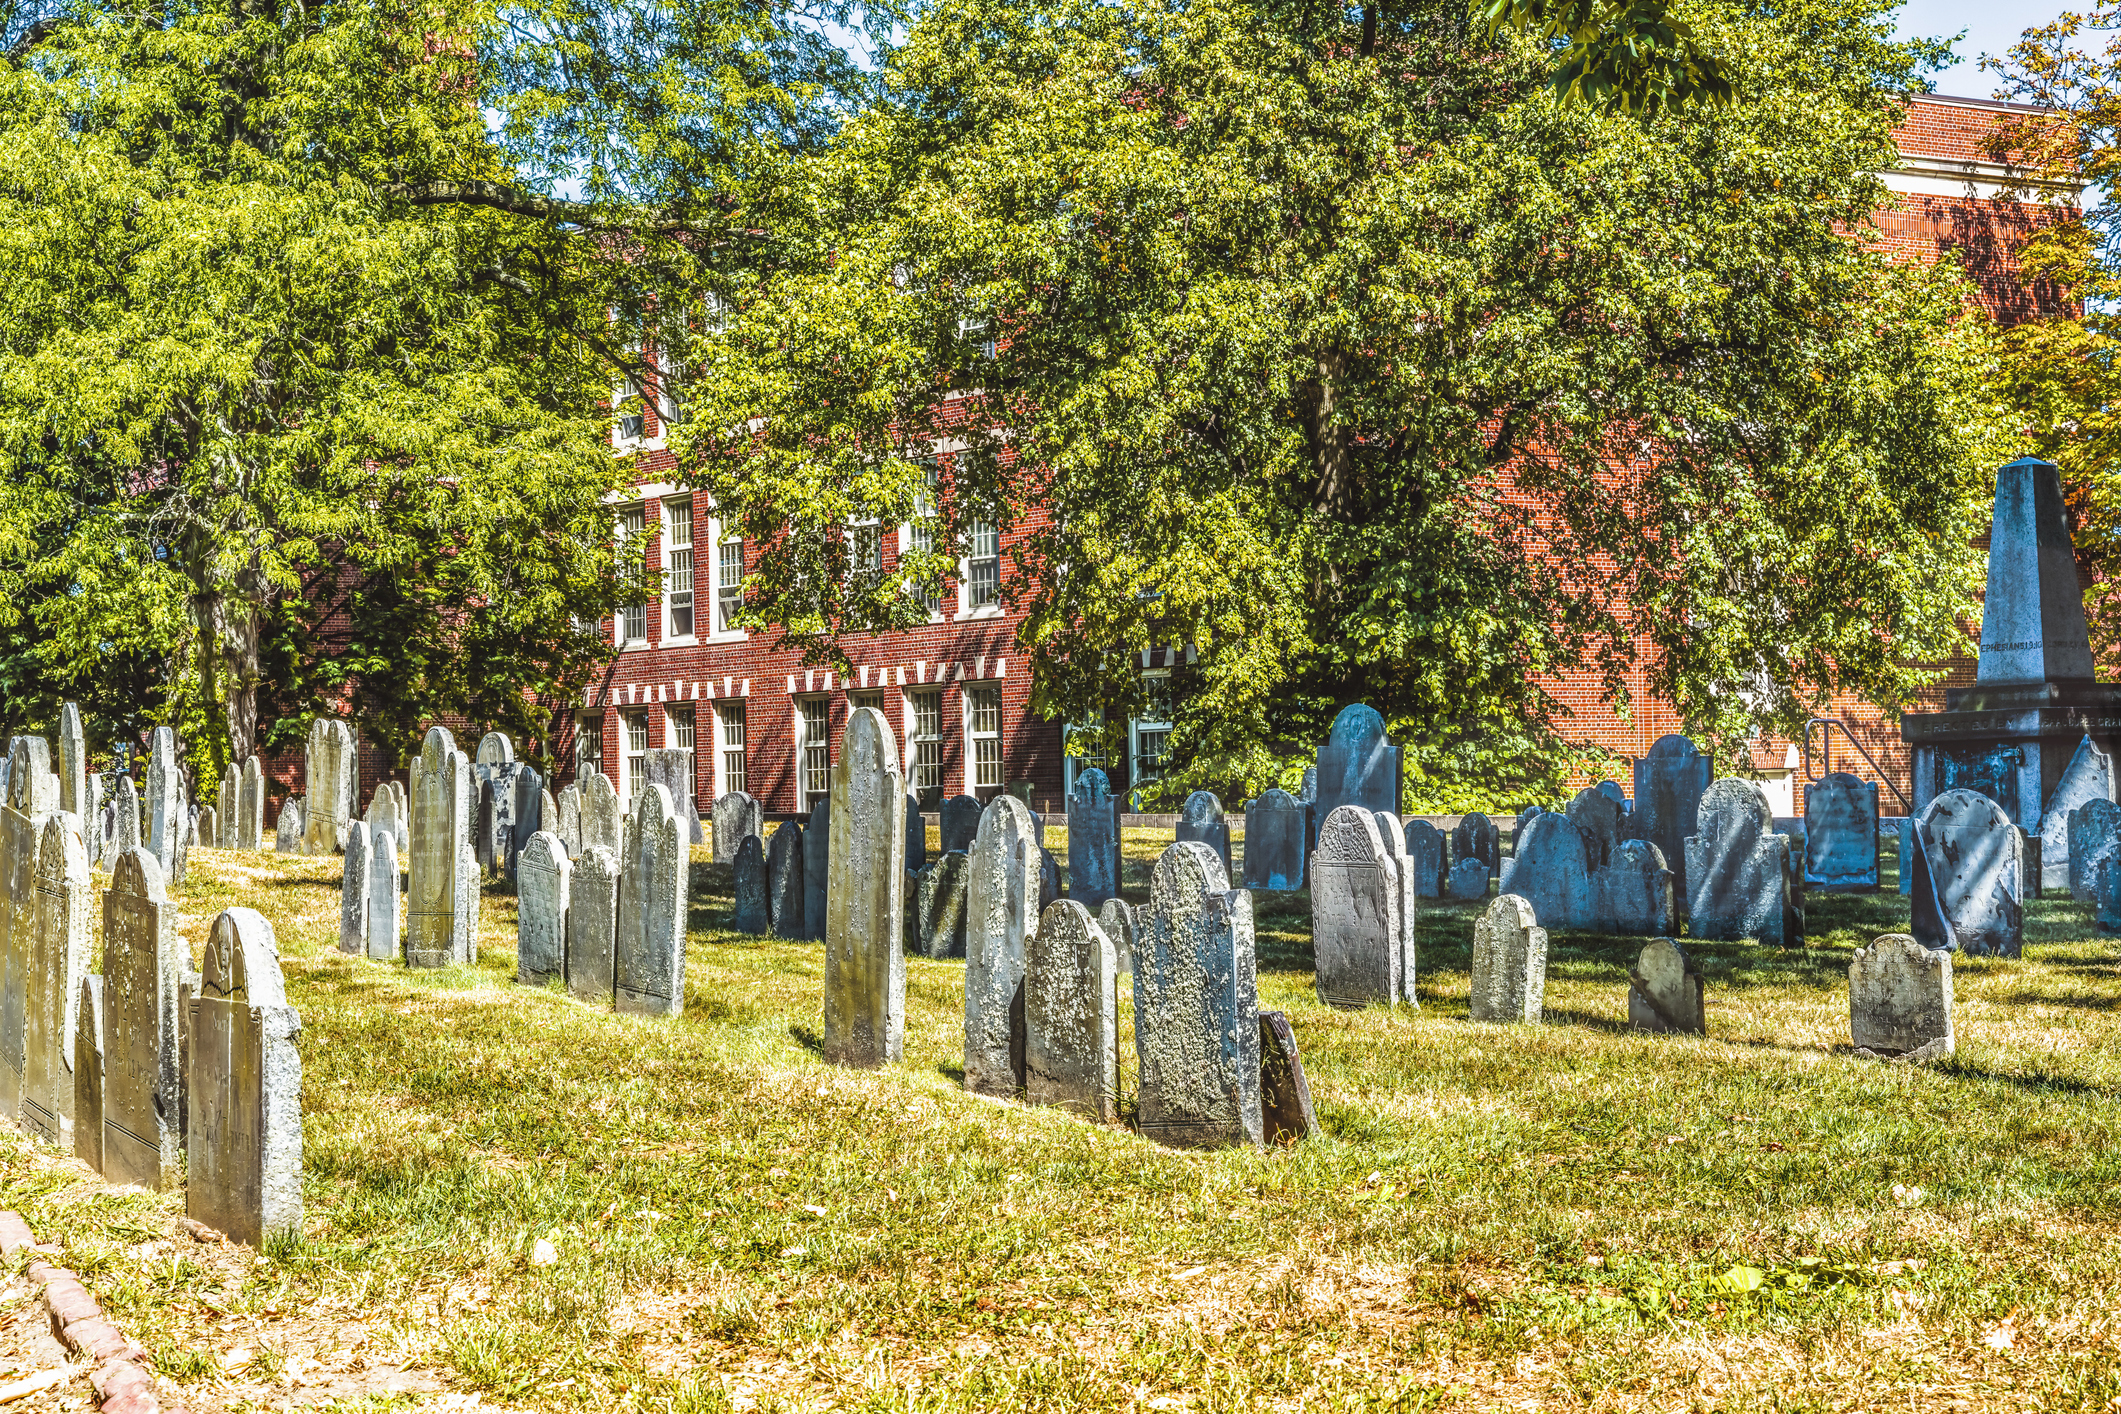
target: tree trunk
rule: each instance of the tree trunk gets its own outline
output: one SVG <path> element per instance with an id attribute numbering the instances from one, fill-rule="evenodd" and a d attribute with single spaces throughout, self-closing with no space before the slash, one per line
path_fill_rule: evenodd
<path id="1" fill-rule="evenodd" d="M 1317 377 L 1302 387 L 1307 441 L 1314 468 L 1313 510 L 1324 518 L 1343 524 L 1354 523 L 1360 512 L 1360 489 L 1356 483 L 1351 433 L 1338 416 L 1336 379 L 1346 370 L 1346 356 L 1333 350 L 1317 357 Z"/>

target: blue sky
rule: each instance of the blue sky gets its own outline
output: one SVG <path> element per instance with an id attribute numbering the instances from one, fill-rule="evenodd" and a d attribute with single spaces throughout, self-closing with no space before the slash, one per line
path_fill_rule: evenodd
<path id="1" fill-rule="evenodd" d="M 2000 57 L 2026 27 L 2051 21 L 2064 7 L 2055 0 L 2038 0 L 2024 5 L 1994 0 L 1910 0 L 1899 13 L 1899 34 L 1909 37 L 1951 37 L 1963 29 L 1967 36 L 1956 45 L 1960 63 L 1934 76 L 1936 91 L 1948 95 L 1987 98 L 1996 92 L 1998 75 L 1980 70 L 1977 62 L 1984 53 Z"/>

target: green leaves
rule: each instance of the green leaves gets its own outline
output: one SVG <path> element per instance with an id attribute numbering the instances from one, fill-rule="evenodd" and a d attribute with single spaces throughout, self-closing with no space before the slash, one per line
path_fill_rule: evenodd
<path id="1" fill-rule="evenodd" d="M 1726 63 L 1712 51 L 1693 27 L 1671 15 L 1668 0 L 1478 0 L 1474 14 L 1492 39 L 1504 27 L 1530 34 L 1559 47 L 1552 87 L 1558 97 L 1649 118 L 1694 102 L 1719 105 L 1733 103 L 1737 92 Z"/>

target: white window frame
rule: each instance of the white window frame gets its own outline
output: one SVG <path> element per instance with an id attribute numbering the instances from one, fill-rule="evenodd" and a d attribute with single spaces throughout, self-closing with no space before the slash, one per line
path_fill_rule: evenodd
<path id="1" fill-rule="evenodd" d="M 1173 724 L 1168 720 L 1136 717 L 1130 718 L 1128 736 L 1128 779 L 1130 793 L 1162 777 L 1161 769 L 1155 777 L 1144 777 L 1140 771 L 1141 749 L 1141 736 L 1144 731 L 1165 733 L 1167 739 Z M 1159 680 L 1168 702 L 1170 673 L 1167 669 L 1143 672 L 1144 681 Z"/>
<path id="2" fill-rule="evenodd" d="M 614 645 L 622 651 L 649 647 L 647 635 L 647 607 L 646 603 L 636 606 L 620 605 L 613 615 Z M 638 549 L 638 540 L 633 541 L 634 549 L 627 548 L 627 536 L 646 535 L 646 501 L 636 501 L 620 507 L 618 513 L 618 533 L 621 543 L 620 554 L 622 558 Z M 641 633 L 637 638 L 627 633 L 628 618 L 637 611 L 640 617 Z"/>
<path id="3" fill-rule="evenodd" d="M 967 526 L 966 555 L 959 557 L 958 608 L 956 617 L 961 619 L 999 617 L 1003 611 L 1000 592 L 1001 565 L 1002 561 L 1001 530 L 998 522 L 973 521 Z M 995 590 L 996 597 L 992 602 L 975 607 L 972 602 L 973 582 L 972 570 L 973 558 L 970 554 L 978 526 L 992 523 L 996 547 L 994 559 L 996 571 Z"/>
<path id="4" fill-rule="evenodd" d="M 663 586 L 660 601 L 662 616 L 662 642 L 666 645 L 685 646 L 698 641 L 698 560 L 696 538 L 698 522 L 693 513 L 695 502 L 691 496 L 662 499 L 661 504 L 660 558 L 663 572 Z M 676 549 L 672 529 L 678 512 L 682 512 L 688 538 L 684 549 L 689 559 L 688 577 L 693 621 L 690 631 L 681 634 L 676 631 L 674 623 L 674 579 L 673 560 Z"/>
<path id="5" fill-rule="evenodd" d="M 725 544 L 724 523 L 711 504 L 708 508 L 706 542 L 710 548 L 710 573 L 712 577 L 708 609 L 708 633 L 699 635 L 699 567 L 700 519 L 695 515 L 694 528 L 695 635 L 709 641 L 732 642 L 745 640 L 748 635 L 742 628 L 722 628 L 722 612 L 721 553 Z M 741 540 L 736 540 L 739 550 L 739 588 L 741 584 Z"/>
<path id="6" fill-rule="evenodd" d="M 963 723 L 965 793 L 972 794 L 983 788 L 1004 789 L 1008 783 L 1004 745 L 1006 738 L 1005 705 L 1000 687 L 988 684 L 967 684 L 961 692 Z M 978 743 L 990 739 L 996 742 L 996 764 L 1000 780 L 985 784 L 979 781 Z M 992 692 L 995 702 L 995 730 L 991 733 L 976 730 L 975 703 L 977 694 Z"/>
<path id="7" fill-rule="evenodd" d="M 614 377 L 612 398 L 611 443 L 615 454 L 622 455 L 640 450 L 649 440 L 647 433 L 647 409 L 649 398 L 637 379 L 630 374 L 621 372 Z M 628 434 L 624 428 L 627 417 L 620 410 L 625 401 L 639 397 L 642 405 L 640 431 Z M 622 345 L 622 355 L 638 363 L 642 353 L 641 341 L 637 337 Z"/>
<path id="8" fill-rule="evenodd" d="M 830 736 L 830 696 L 806 695 L 793 698 L 797 800 L 799 811 L 806 815 L 829 793 L 831 769 Z M 814 791 L 809 783 L 810 749 L 820 747 L 824 753 L 823 787 Z M 823 717 L 824 740 L 820 742 L 811 741 L 808 708 L 813 705 L 820 707 Z"/>
<path id="9" fill-rule="evenodd" d="M 638 724 L 641 730 L 643 765 L 644 774 L 646 751 L 653 749 L 649 739 L 648 724 L 648 711 L 644 706 L 622 709 L 619 714 L 620 732 L 619 770 L 617 784 L 622 806 L 630 813 L 634 794 L 640 785 L 633 763 L 631 732 L 634 725 Z"/>
<path id="10" fill-rule="evenodd" d="M 947 791 L 947 778 L 942 747 L 945 740 L 943 695 L 947 689 L 937 685 L 908 688 L 904 694 L 905 751 L 902 757 L 909 790 L 916 792 L 926 787 L 917 774 L 921 768 L 918 758 L 920 746 L 931 739 L 937 746 L 936 776 L 932 786 Z M 931 735 L 921 732 L 920 715 L 917 699 L 924 695 L 932 695 L 935 701 L 935 730 Z"/>
<path id="11" fill-rule="evenodd" d="M 714 701 L 712 717 L 714 738 L 713 771 L 716 797 L 738 790 L 748 789 L 748 699 L 737 697 Z M 741 715 L 740 731 L 745 739 L 732 745 L 725 708 L 735 707 Z M 729 756 L 739 753 L 744 759 L 743 780 L 737 782 L 729 768 Z"/>
<path id="12" fill-rule="evenodd" d="M 583 710 L 577 714 L 575 725 L 576 776 L 578 781 L 590 773 L 602 771 L 605 713 L 601 710 Z M 593 743 L 594 753 L 585 751 L 585 747 Z"/>
<path id="13" fill-rule="evenodd" d="M 912 459 L 929 470 L 928 489 L 916 497 L 915 516 L 924 519 L 932 518 L 937 510 L 935 496 L 940 494 L 940 456 L 931 452 L 927 457 Z M 913 523 L 909 522 L 898 527 L 897 546 L 901 566 L 914 547 L 916 533 Z M 948 594 L 940 585 L 929 608 L 929 623 L 940 623 L 945 620 L 944 606 Z M 933 549 L 932 542 L 926 549 Z"/>

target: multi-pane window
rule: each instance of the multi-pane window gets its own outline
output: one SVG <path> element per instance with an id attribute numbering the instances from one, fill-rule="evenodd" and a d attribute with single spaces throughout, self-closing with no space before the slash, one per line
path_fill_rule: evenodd
<path id="1" fill-rule="evenodd" d="M 727 633 L 735 627 L 734 620 L 742 606 L 743 542 L 740 538 L 726 538 L 718 545 L 716 565 L 716 631 Z"/>
<path id="2" fill-rule="evenodd" d="M 746 705 L 741 699 L 718 702 L 715 709 L 720 741 L 721 780 L 718 794 L 746 791 Z"/>
<path id="3" fill-rule="evenodd" d="M 667 715 L 667 734 L 666 743 L 669 747 L 685 751 L 690 756 L 694 754 L 696 743 L 696 709 L 689 707 L 669 709 Z"/>
<path id="4" fill-rule="evenodd" d="M 882 527 L 874 520 L 851 524 L 848 531 L 848 568 L 850 585 L 859 586 L 873 584 L 882 573 Z"/>
<path id="5" fill-rule="evenodd" d="M 1160 778 L 1170 735 L 1173 706 L 1170 694 L 1170 678 L 1168 673 L 1145 674 L 1144 684 L 1148 699 L 1141 716 L 1134 719 L 1131 727 L 1134 744 L 1133 778 L 1136 784 L 1146 784 Z"/>
<path id="6" fill-rule="evenodd" d="M 968 724 L 971 743 L 975 787 L 999 786 L 1004 783 L 1001 732 L 1001 691 L 996 688 L 977 688 L 968 691 Z"/>
<path id="7" fill-rule="evenodd" d="M 857 711 L 867 708 L 873 708 L 881 712 L 883 708 L 884 696 L 882 692 L 857 692 L 850 695 L 850 703 L 852 710 Z"/>
<path id="8" fill-rule="evenodd" d="M 939 505 L 939 463 L 933 456 L 921 459 L 925 487 L 917 498 L 914 517 L 909 527 L 909 540 L 912 549 L 925 553 L 935 549 L 936 527 L 935 519 Z M 914 594 L 931 615 L 938 613 L 941 607 L 940 585 L 931 588 L 922 586 L 915 589 Z"/>
<path id="9" fill-rule="evenodd" d="M 576 726 L 576 765 L 578 778 L 600 771 L 603 733 L 603 714 L 585 712 L 578 716 Z"/>
<path id="10" fill-rule="evenodd" d="M 804 809 L 827 796 L 829 789 L 829 701 L 822 698 L 800 700 L 802 727 L 801 783 Z"/>
<path id="11" fill-rule="evenodd" d="M 622 540 L 622 554 L 639 552 L 640 539 L 646 531 L 645 506 L 635 505 L 622 510 L 620 517 L 620 529 Z M 626 605 L 619 614 L 620 641 L 621 645 L 643 643 L 646 639 L 646 604 Z"/>
<path id="12" fill-rule="evenodd" d="M 614 390 L 614 406 L 616 413 L 616 434 L 620 441 L 639 440 L 645 433 L 645 420 L 642 408 L 642 391 L 640 383 L 630 372 L 619 377 Z M 629 356 L 636 356 L 639 350 L 635 347 L 628 350 Z"/>
<path id="13" fill-rule="evenodd" d="M 970 608 L 977 609 L 996 604 L 999 599 L 1000 558 L 998 526 L 990 522 L 975 522 L 971 529 L 968 562 L 968 596 Z"/>
<path id="14" fill-rule="evenodd" d="M 694 630 L 694 590 L 692 501 L 664 502 L 666 576 L 669 632 L 672 637 L 691 637 Z"/>
<path id="15" fill-rule="evenodd" d="M 623 714 L 625 780 L 621 782 L 622 792 L 629 797 L 640 789 L 645 780 L 645 755 L 648 749 L 647 715 L 643 710 Z"/>
<path id="16" fill-rule="evenodd" d="M 914 721 L 913 737 L 912 785 L 915 790 L 938 789 L 943 786 L 942 692 L 938 691 L 922 691 L 911 694 Z"/>
<path id="17" fill-rule="evenodd" d="M 996 351 L 991 322 L 985 319 L 965 319 L 959 321 L 958 330 L 959 347 L 967 368 L 975 368 L 994 359 Z"/>

